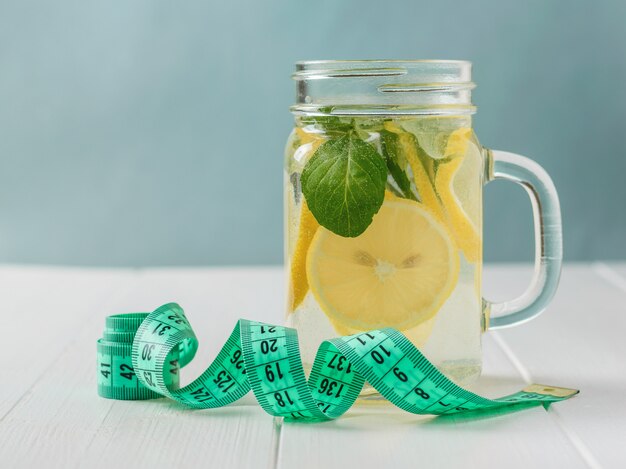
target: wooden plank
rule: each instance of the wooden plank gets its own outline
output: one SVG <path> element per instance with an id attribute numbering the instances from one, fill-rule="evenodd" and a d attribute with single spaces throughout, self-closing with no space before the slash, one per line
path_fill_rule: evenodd
<path id="1" fill-rule="evenodd" d="M 2 302 L 3 312 L 0 316 L 0 328 L 3 351 L 0 355 L 0 366 L 4 378 L 0 387 L 0 422 L 25 394 L 46 369 L 50 368 L 75 335 L 84 327 L 92 314 L 105 315 L 111 299 L 130 286 L 131 272 L 118 269 L 103 270 L 38 267 L 0 266 L 0 283 L 3 293 Z"/>
<path id="2" fill-rule="evenodd" d="M 526 325 L 497 332 L 506 349 L 522 374 L 536 382 L 580 388 L 582 393 L 574 399 L 551 407 L 548 413 L 563 430 L 590 467 L 623 467 L 626 463 L 626 424 L 626 342 L 623 337 L 626 326 L 626 290 L 619 287 L 624 278 L 617 276 L 624 266 L 614 269 L 598 263 L 593 268 L 586 265 L 569 265 L 565 267 L 558 293 L 546 313 Z M 487 282 L 504 297 L 513 295 L 530 275 L 531 270 L 517 267 L 499 267 L 488 271 Z"/>
<path id="3" fill-rule="evenodd" d="M 408 414 L 391 406 L 374 407 L 361 404 L 353 408 L 341 420 L 315 425 L 283 423 L 278 461 L 278 468 L 361 467 L 385 467 L 402 468 L 427 467 L 432 468 L 487 467 L 526 468 L 531 467 L 563 467 L 574 468 L 586 466 L 570 442 L 542 407 L 511 413 L 495 413 L 488 416 L 425 417 Z M 482 378 L 472 389 L 476 392 L 489 397 L 497 397 L 520 390 L 526 383 L 489 335 L 484 337 L 484 369 Z"/>
<path id="4" fill-rule="evenodd" d="M 201 343 L 201 350 L 189 373 L 184 370 L 187 381 L 200 372 L 217 351 L 234 325 L 233 315 L 247 309 L 251 318 L 280 318 L 282 275 L 279 270 L 198 270 L 188 271 L 166 270 L 131 274 L 133 279 L 123 278 L 123 288 L 118 284 L 102 298 L 99 287 L 108 277 L 94 274 L 80 283 L 77 291 L 83 299 L 82 313 L 87 322 L 76 328 L 59 330 L 56 341 L 63 344 L 52 362 L 9 410 L 0 425 L 0 460 L 9 467 L 31 467 L 38 464 L 48 467 L 82 466 L 87 467 L 170 467 L 206 464 L 227 467 L 273 466 L 275 454 L 275 428 L 273 420 L 249 399 L 227 408 L 210 411 L 192 411 L 165 400 L 125 402 L 100 399 L 95 392 L 95 341 L 101 333 L 105 314 L 151 309 L 161 303 L 177 299 L 187 307 Z M 59 283 L 53 272 L 29 278 L 26 271 L 23 279 L 38 300 L 33 302 L 36 311 L 45 309 L 46 314 L 64 316 L 62 298 L 70 292 L 61 292 L 57 303 L 49 303 L 48 285 Z M 47 334 L 44 329 L 29 327 L 33 342 Z M 22 377 L 18 374 L 15 381 L 21 385 Z"/>

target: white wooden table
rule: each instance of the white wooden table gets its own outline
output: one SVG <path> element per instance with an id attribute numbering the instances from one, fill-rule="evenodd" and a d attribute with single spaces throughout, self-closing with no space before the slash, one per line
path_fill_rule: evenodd
<path id="1" fill-rule="evenodd" d="M 207 467 L 331 468 L 335 467 L 392 468 L 505 467 L 626 468 L 626 264 L 567 265 L 557 297 L 545 314 L 525 326 L 484 335 L 484 373 L 474 390 L 492 397 L 519 390 L 528 381 L 582 389 L 579 397 L 555 405 L 486 417 L 429 418 L 411 415 L 389 406 L 356 406 L 339 420 L 318 424 L 284 423 L 265 414 L 250 395 L 234 405 L 217 410 L 193 411 L 166 400 L 124 402 L 99 398 L 96 393 L 95 343 L 101 332 L 106 314 L 148 310 L 171 300 L 182 304 L 201 342 L 195 361 L 182 372 L 185 383 L 200 373 L 219 349 L 239 317 L 280 323 L 282 319 L 283 276 L 279 268 L 255 268 L 118 270 L 1 266 L 2 308 L 0 315 L 0 467 L 71 467 L 142 468 Z M 521 292 L 532 272 L 529 266 L 503 265 L 486 269 L 485 288 L 493 299 L 503 299 Z"/>

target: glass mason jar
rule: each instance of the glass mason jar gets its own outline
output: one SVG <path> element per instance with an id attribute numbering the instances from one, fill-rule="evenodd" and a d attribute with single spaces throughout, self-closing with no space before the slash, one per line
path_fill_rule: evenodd
<path id="1" fill-rule="evenodd" d="M 293 77 L 297 86 L 297 103 L 291 107 L 296 123 L 286 145 L 284 189 L 285 213 L 285 261 L 288 278 L 287 325 L 298 329 L 303 361 L 310 369 L 318 346 L 324 339 L 386 327 L 400 329 L 441 371 L 457 383 L 467 384 L 479 376 L 481 368 L 481 332 L 525 322 L 541 313 L 555 292 L 561 270 L 562 246 L 559 202 L 553 183 L 541 167 L 523 156 L 482 148 L 472 129 L 472 116 L 476 109 L 471 102 L 471 63 L 463 61 L 314 61 L 298 63 Z M 536 271 L 528 290 L 517 299 L 497 304 L 484 300 L 481 295 L 482 249 L 482 185 L 494 179 L 508 179 L 524 186 L 530 196 L 535 218 Z"/>

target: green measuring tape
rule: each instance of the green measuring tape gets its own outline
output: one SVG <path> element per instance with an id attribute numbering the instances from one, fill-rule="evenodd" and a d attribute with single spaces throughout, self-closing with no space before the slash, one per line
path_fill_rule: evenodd
<path id="1" fill-rule="evenodd" d="M 550 403 L 563 400 L 578 394 L 577 390 L 533 384 L 517 393 L 497 399 L 483 398 L 456 385 L 435 368 L 408 339 L 397 330 L 386 328 L 333 339 L 323 342 L 319 348 L 308 381 L 305 376 L 300 356 L 297 335 L 294 329 L 245 320 L 240 320 L 215 360 L 201 376 L 185 387 L 180 388 L 179 372 L 195 355 L 198 342 L 182 308 L 173 302 L 160 307 L 151 313 L 122 314 L 108 317 L 103 338 L 98 341 L 98 392 L 103 397 L 117 399 L 150 399 L 166 396 L 182 404 L 196 408 L 215 408 L 234 402 L 252 390 L 261 407 L 271 415 L 296 420 L 322 421 L 339 417 L 351 407 L 367 380 L 384 398 L 410 413 L 438 415 L 504 407 L 524 403 Z"/>

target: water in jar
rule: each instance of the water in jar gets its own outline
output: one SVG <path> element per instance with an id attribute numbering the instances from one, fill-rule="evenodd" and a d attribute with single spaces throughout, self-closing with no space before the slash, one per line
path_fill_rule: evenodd
<path id="1" fill-rule="evenodd" d="M 483 157 L 468 116 L 340 117 L 339 116 L 297 116 L 296 126 L 287 143 L 285 165 L 285 223 L 287 276 L 288 280 L 287 325 L 298 330 L 303 362 L 309 370 L 319 345 L 325 339 L 385 327 L 393 327 L 401 331 L 445 374 L 459 384 L 467 384 L 479 376 L 481 364 L 481 344 L 482 186 L 484 167 Z M 354 237 L 341 236 L 322 226 L 310 209 L 302 189 L 302 171 L 319 149 L 348 135 L 371 145 L 384 163 L 387 173 L 383 202 L 364 233 Z M 359 197 L 358 183 L 344 196 Z"/>

